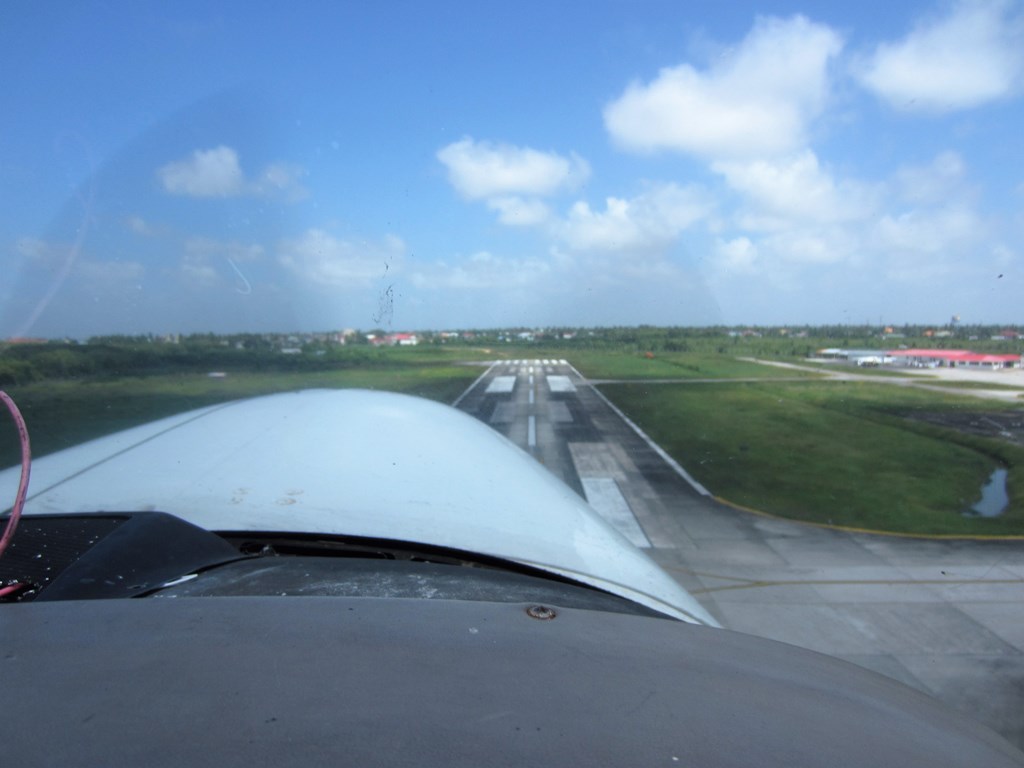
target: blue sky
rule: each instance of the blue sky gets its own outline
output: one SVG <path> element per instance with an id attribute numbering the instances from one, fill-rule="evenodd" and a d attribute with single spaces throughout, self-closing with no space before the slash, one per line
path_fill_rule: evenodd
<path id="1" fill-rule="evenodd" d="M 944 323 L 955 313 L 966 322 L 1024 323 L 1024 3 L 1014 2 L 805 3 L 632 2 L 492 3 L 7 3 L 0 10 L 0 93 L 6 117 L 0 129 L 0 336 L 86 336 L 104 333 L 640 324 Z"/>

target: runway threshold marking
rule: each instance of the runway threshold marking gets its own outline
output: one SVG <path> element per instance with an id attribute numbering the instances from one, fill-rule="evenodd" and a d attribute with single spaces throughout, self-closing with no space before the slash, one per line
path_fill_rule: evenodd
<path id="1" fill-rule="evenodd" d="M 619 487 L 615 479 L 610 477 L 580 477 L 588 503 L 605 521 L 609 523 L 637 547 L 650 548 L 650 542 L 639 525 Z"/>
<path id="2" fill-rule="evenodd" d="M 500 394 L 511 393 L 514 389 L 516 378 L 515 376 L 495 376 L 490 383 L 485 391 L 486 394 Z"/>
<path id="3" fill-rule="evenodd" d="M 683 479 L 699 494 L 706 497 L 712 497 L 711 493 L 695 479 L 674 459 L 656 443 L 620 409 L 616 406 L 595 386 L 579 373 L 577 369 L 570 365 L 573 372 L 583 381 L 589 385 L 592 392 L 601 400 L 633 430 L 635 434 L 639 437 Z"/>
<path id="4" fill-rule="evenodd" d="M 496 362 L 490 364 L 486 370 L 478 376 L 470 386 L 460 394 L 452 404 L 453 407 L 458 407 L 462 401 L 491 371 L 497 364 Z"/>
<path id="5" fill-rule="evenodd" d="M 577 391 L 575 386 L 568 376 L 560 375 L 550 375 L 546 377 L 551 392 L 556 393 L 572 393 Z"/>

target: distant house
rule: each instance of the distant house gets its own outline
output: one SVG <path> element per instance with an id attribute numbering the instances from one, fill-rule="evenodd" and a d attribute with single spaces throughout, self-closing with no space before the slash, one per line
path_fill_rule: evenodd
<path id="1" fill-rule="evenodd" d="M 388 341 L 391 345 L 408 346 L 413 346 L 418 345 L 419 339 L 416 334 L 404 333 L 396 333 L 388 336 Z"/>
<path id="2" fill-rule="evenodd" d="M 372 334 L 366 336 L 371 345 L 376 346 L 414 346 L 419 344 L 419 338 L 416 334 L 406 333 L 396 333 L 383 336 L 379 336 Z"/>

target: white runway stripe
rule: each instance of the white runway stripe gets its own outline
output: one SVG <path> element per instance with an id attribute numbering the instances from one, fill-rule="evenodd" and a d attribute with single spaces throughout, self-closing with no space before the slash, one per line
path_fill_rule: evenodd
<path id="1" fill-rule="evenodd" d="M 636 546 L 644 548 L 650 547 L 650 543 L 633 514 L 615 479 L 608 477 L 581 477 L 581 481 L 588 502 L 595 511 Z"/>
<path id="2" fill-rule="evenodd" d="M 546 377 L 551 392 L 556 393 L 570 393 L 578 391 L 568 376 L 560 375 L 552 375 Z"/>
<path id="3" fill-rule="evenodd" d="M 516 380 L 516 376 L 495 376 L 492 380 L 485 391 L 488 394 L 512 393 Z"/>

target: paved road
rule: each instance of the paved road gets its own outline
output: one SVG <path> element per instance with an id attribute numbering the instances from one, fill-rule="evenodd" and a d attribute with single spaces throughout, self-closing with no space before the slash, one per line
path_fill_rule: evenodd
<path id="1" fill-rule="evenodd" d="M 931 694 L 994 728 L 1019 746 L 1024 747 L 1024 542 L 935 541 L 843 532 L 760 516 L 717 503 L 677 471 L 563 359 L 496 362 L 458 402 L 459 407 L 495 428 L 535 456 L 688 588 L 725 627 L 817 650 L 881 672 Z"/>

